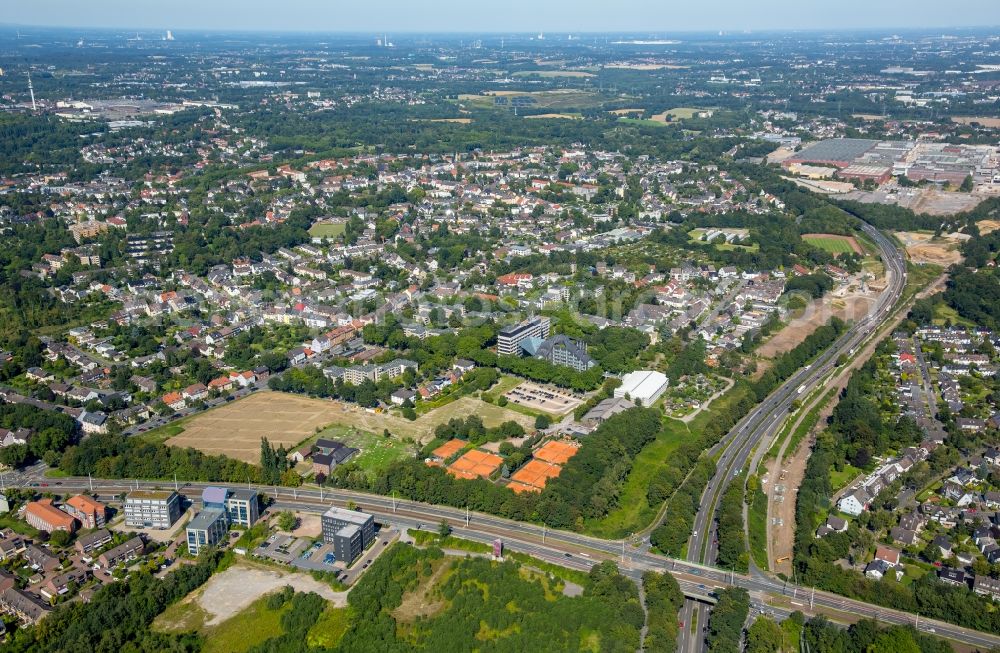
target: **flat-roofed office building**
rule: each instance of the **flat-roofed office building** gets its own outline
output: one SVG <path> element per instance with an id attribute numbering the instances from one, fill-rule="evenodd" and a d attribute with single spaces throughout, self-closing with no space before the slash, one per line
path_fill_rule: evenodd
<path id="1" fill-rule="evenodd" d="M 126 497 L 124 508 L 126 525 L 138 528 L 150 528 L 165 529 L 170 527 L 180 517 L 180 497 L 176 492 L 170 491 L 148 490 L 139 490 L 129 493 Z"/>
<path id="2" fill-rule="evenodd" d="M 188 552 L 193 555 L 198 555 L 202 548 L 208 546 L 214 546 L 225 539 L 228 528 L 228 518 L 225 509 L 216 507 L 211 507 L 203 510 L 189 523 L 186 529 Z"/>
<path id="3" fill-rule="evenodd" d="M 550 330 L 550 318 L 543 316 L 538 316 L 524 321 L 516 325 L 505 327 L 498 332 L 497 354 L 502 355 L 511 355 L 518 356 L 522 355 L 520 344 L 530 338 L 543 339 L 548 338 Z"/>
<path id="4" fill-rule="evenodd" d="M 248 527 L 253 526 L 259 517 L 259 502 L 257 492 L 253 490 L 245 489 L 238 489 L 231 491 L 225 502 L 230 524 L 236 524 Z"/>
<path id="5" fill-rule="evenodd" d="M 334 544 L 334 555 L 337 560 L 349 565 L 361 555 L 366 547 L 374 540 L 374 520 L 372 515 L 361 512 L 332 507 L 322 517 L 322 530 L 324 542 Z"/>

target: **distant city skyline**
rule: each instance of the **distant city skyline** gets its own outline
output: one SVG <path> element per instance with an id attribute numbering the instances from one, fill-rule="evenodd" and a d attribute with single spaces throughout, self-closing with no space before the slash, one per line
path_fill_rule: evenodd
<path id="1" fill-rule="evenodd" d="M 8 25 L 92 28 L 284 31 L 433 33 L 456 32 L 631 32 L 738 31 L 842 29 L 940 29 L 999 25 L 1000 3 L 996 0 L 954 0 L 945 7 L 930 0 L 849 0 L 815 6 L 800 0 L 702 0 L 696 3 L 672 3 L 653 0 L 618 0 L 614 2 L 587 0 L 509 0 L 501 4 L 451 0 L 436 0 L 429 5 L 408 0 L 387 0 L 376 3 L 348 3 L 325 0 L 286 0 L 278 5 L 270 0 L 175 0 L 169 3 L 146 3 L 133 0 L 94 0 L 85 4 L 75 0 L 36 0 L 10 3 L 1 19 Z"/>

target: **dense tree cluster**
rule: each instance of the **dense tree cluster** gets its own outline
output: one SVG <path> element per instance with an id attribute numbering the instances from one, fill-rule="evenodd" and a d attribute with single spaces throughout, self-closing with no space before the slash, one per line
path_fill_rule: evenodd
<path id="1" fill-rule="evenodd" d="M 647 632 L 642 648 L 649 653 L 673 653 L 676 649 L 678 630 L 677 615 L 685 600 L 676 579 L 668 573 L 659 573 L 648 571 L 643 574 L 642 583 L 647 609 Z"/>
<path id="2" fill-rule="evenodd" d="M 699 337 L 688 342 L 670 364 L 666 371 L 667 377 L 675 381 L 686 376 L 707 372 L 708 368 L 705 362 L 706 346 L 705 340 Z"/>
<path id="3" fill-rule="evenodd" d="M 718 545 L 717 562 L 720 567 L 746 573 L 749 568 L 749 555 L 747 550 L 743 516 L 744 494 L 744 481 L 739 477 L 731 481 L 721 498 L 717 509 L 716 516 Z"/>
<path id="4" fill-rule="evenodd" d="M 757 617 L 746 631 L 745 653 L 777 653 L 788 648 L 784 640 L 784 631 L 776 622 L 769 617 L 762 615 Z M 798 625 L 802 625 L 800 619 Z M 797 613 L 800 618 L 801 613 Z"/>
<path id="5" fill-rule="evenodd" d="M 702 493 L 717 469 L 715 463 L 710 457 L 705 456 L 698 459 L 693 468 L 670 498 L 664 520 L 651 534 L 650 543 L 666 555 L 679 556 L 683 547 L 691 535 L 694 519 L 700 506 Z"/>
<path id="6" fill-rule="evenodd" d="M 718 592 L 718 602 L 712 609 L 709 620 L 706 641 L 710 653 L 740 653 L 741 645 L 744 627 L 749 611 L 749 594 L 744 588 L 728 588 Z"/>
<path id="7" fill-rule="evenodd" d="M 864 619 L 845 629 L 821 616 L 808 620 L 803 629 L 804 648 L 817 651 L 837 651 L 845 653 L 868 653 L 869 651 L 909 653 L 952 653 L 953 649 L 947 641 L 934 636 L 921 633 L 911 626 L 891 626 L 885 627 L 874 620 Z"/>
<path id="8" fill-rule="evenodd" d="M 24 445 L 12 445 L 0 449 L 0 463 L 13 467 L 18 467 L 32 460 L 46 458 L 48 462 L 55 462 L 66 447 L 75 442 L 78 436 L 78 426 L 75 420 L 68 415 L 42 409 L 26 404 L 0 404 L 0 427 L 15 430 L 21 428 L 32 429 L 36 434 Z"/>
<path id="9" fill-rule="evenodd" d="M 916 214 L 911 210 L 897 205 L 873 203 L 864 203 L 853 201 L 843 200 L 836 203 L 850 214 L 865 221 L 879 229 L 893 231 L 935 230 L 941 227 L 943 221 L 941 217 L 924 214 Z"/>
<path id="10" fill-rule="evenodd" d="M 435 437 L 443 440 L 454 437 L 476 443 L 481 443 L 489 441 L 497 441 L 520 437 L 525 434 L 524 428 L 518 423 L 514 421 L 507 421 L 494 428 L 486 428 L 481 418 L 477 415 L 470 415 L 465 418 L 451 418 L 448 422 L 438 425 L 435 430 Z"/>
<path id="11" fill-rule="evenodd" d="M 268 387 L 276 391 L 289 392 L 327 398 L 331 397 L 358 404 L 365 407 L 377 406 L 379 402 L 388 403 L 393 392 L 404 386 L 400 379 L 381 379 L 377 382 L 366 380 L 357 385 L 347 383 L 341 378 L 334 380 L 324 375 L 321 369 L 313 365 L 307 365 L 300 368 L 292 368 L 279 376 L 273 376 L 268 379 Z"/>
<path id="12" fill-rule="evenodd" d="M 833 288 L 833 281 L 830 276 L 822 272 L 818 272 L 812 274 L 793 277 L 787 281 L 785 288 L 786 292 L 802 292 L 807 294 L 814 299 L 822 297 L 824 294 Z"/>
<path id="13" fill-rule="evenodd" d="M 250 648 L 247 653 L 305 653 L 318 650 L 310 647 L 307 641 L 307 635 L 329 604 L 324 598 L 312 592 L 306 593 L 290 593 L 291 587 L 287 586 L 282 591 L 268 597 L 268 609 L 278 610 L 288 604 L 288 608 L 281 613 L 280 622 L 282 633 Z"/>
<path id="14" fill-rule="evenodd" d="M 260 465 L 262 482 L 271 485 L 275 485 L 281 482 L 284 474 L 289 471 L 289 466 L 288 453 L 283 445 L 276 448 L 272 446 L 266 437 L 262 437 L 260 447 Z"/>
<path id="15" fill-rule="evenodd" d="M 588 352 L 600 365 L 604 369 L 617 374 L 628 372 L 634 369 L 637 356 L 648 346 L 650 341 L 649 336 L 635 329 L 614 327 L 599 330 L 585 338 L 589 346 Z"/>
<path id="16" fill-rule="evenodd" d="M 543 383 L 551 383 L 557 386 L 583 392 L 593 390 L 599 387 L 603 381 L 603 369 L 598 365 L 584 372 L 578 372 L 572 368 L 553 364 L 545 360 L 527 357 L 500 355 L 486 349 L 469 353 L 469 358 L 480 365 L 498 368 L 503 371 Z"/>
<path id="17" fill-rule="evenodd" d="M 104 478 L 172 479 L 176 473 L 177 478 L 191 481 L 264 482 L 260 468 L 225 456 L 210 456 L 192 448 L 184 448 L 143 442 L 136 439 L 114 434 L 95 434 L 66 449 L 59 461 L 58 467 L 70 475 L 83 476 L 89 474 Z"/>
<path id="18" fill-rule="evenodd" d="M 379 557 L 348 596 L 349 610 L 355 616 L 335 651 L 358 653 L 387 653 L 417 651 L 448 651 L 475 650 L 494 653 L 525 650 L 548 652 L 578 650 L 582 641 L 590 641 L 602 651 L 635 651 L 638 647 L 643 614 L 635 584 L 619 574 L 613 563 L 601 563 L 591 571 L 582 596 L 547 598 L 539 580 L 527 579 L 516 562 L 495 563 L 479 557 L 444 561 L 440 549 L 419 550 L 398 543 Z M 430 581 L 436 567 L 450 563 L 451 568 L 438 588 L 446 608 L 414 623 L 400 624 L 393 611 L 402 603 L 405 594 Z M 302 649 L 267 649 L 276 653 Z"/>
<path id="19" fill-rule="evenodd" d="M 15 360 L 0 368 L 0 379 L 8 379 L 41 362 L 41 349 L 36 330 L 45 327 L 59 326 L 75 322 L 87 322 L 105 318 L 116 304 L 92 295 L 85 300 L 67 304 L 60 301 L 50 291 L 47 283 L 35 276 L 22 274 L 44 254 L 58 254 L 62 249 L 76 244 L 70 233 L 58 220 L 48 219 L 39 223 L 6 227 L 0 252 L 0 319 L 5 327 L 0 330 L 0 348 L 10 351 L 15 355 Z M 57 284 L 70 282 L 75 264 L 67 264 L 60 269 L 52 281 Z"/>
<path id="20" fill-rule="evenodd" d="M 995 268 L 985 268 L 975 271 L 955 266 L 951 271 L 944 297 L 945 301 L 963 317 L 994 331 L 1000 330 L 1000 275 Z"/>
<path id="21" fill-rule="evenodd" d="M 830 423 L 830 430 L 837 438 L 839 459 L 851 462 L 858 467 L 867 467 L 872 459 L 886 452 L 919 443 L 923 436 L 922 430 L 908 416 L 892 422 L 883 419 L 879 405 L 875 402 L 876 380 L 876 361 L 871 359 L 854 373 L 834 410 Z M 884 353 L 884 346 L 877 351 Z"/>
<path id="22" fill-rule="evenodd" d="M 541 496 L 538 509 L 550 526 L 562 528 L 581 525 L 580 520 L 603 517 L 617 504 L 622 485 L 631 469 L 634 458 L 647 444 L 654 440 L 661 427 L 659 411 L 646 408 L 635 408 L 614 416 L 606 421 L 586 439 L 576 455 L 567 462 L 559 476 L 549 481 Z"/>

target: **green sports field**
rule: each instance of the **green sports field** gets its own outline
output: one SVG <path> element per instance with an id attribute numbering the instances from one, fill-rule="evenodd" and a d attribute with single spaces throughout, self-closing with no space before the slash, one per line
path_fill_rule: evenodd
<path id="1" fill-rule="evenodd" d="M 310 236 L 317 238 L 335 238 L 340 235 L 343 234 L 346 228 L 346 224 L 342 223 L 335 224 L 327 223 L 315 223 L 310 227 L 309 232 Z"/>
<path id="2" fill-rule="evenodd" d="M 828 252 L 835 255 L 857 252 L 859 248 L 853 237 L 830 234 L 807 234 L 802 236 L 803 240 L 809 245 Z"/>

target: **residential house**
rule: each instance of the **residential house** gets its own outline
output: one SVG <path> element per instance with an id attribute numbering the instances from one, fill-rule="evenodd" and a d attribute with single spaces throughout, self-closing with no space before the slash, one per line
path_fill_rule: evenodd
<path id="1" fill-rule="evenodd" d="M 313 467 L 314 473 L 321 473 L 327 475 L 331 473 L 332 469 L 348 460 L 360 450 L 358 450 L 336 441 L 321 439 L 315 444 L 315 452 L 312 457 Z"/>
<path id="2" fill-rule="evenodd" d="M 973 585 L 973 591 L 980 595 L 992 597 L 995 600 L 1000 600 L 1000 580 L 995 579 L 985 575 L 977 575 L 974 580 Z"/>
<path id="3" fill-rule="evenodd" d="M 183 398 L 188 401 L 194 401 L 206 399 L 208 395 L 208 389 L 203 383 L 195 383 L 184 389 L 182 393 Z"/>
<path id="4" fill-rule="evenodd" d="M 894 568 L 883 560 L 874 560 L 865 567 L 864 573 L 866 577 L 876 580 L 880 580 Z"/>
<path id="5" fill-rule="evenodd" d="M 83 432 L 87 434 L 100 434 L 107 433 L 108 423 L 108 419 L 105 413 L 98 411 L 93 412 L 85 411 L 79 419 Z"/>
<path id="6" fill-rule="evenodd" d="M 839 517 L 831 515 L 828 518 L 826 522 L 817 529 L 816 537 L 823 537 L 831 533 L 839 533 L 846 532 L 848 525 L 847 521 Z"/>
<path id="7" fill-rule="evenodd" d="M 939 551 L 942 558 L 947 558 L 951 556 L 953 546 L 951 540 L 945 535 L 941 534 L 934 537 L 932 541 L 932 545 L 938 548 Z"/>
<path id="8" fill-rule="evenodd" d="M 136 536 L 126 542 L 103 553 L 99 556 L 96 564 L 100 568 L 105 569 L 109 569 L 119 564 L 136 558 L 143 553 L 145 546 L 142 536 Z"/>
<path id="9" fill-rule="evenodd" d="M 49 382 L 54 380 L 54 376 L 42 369 L 37 367 L 31 367 L 25 372 L 25 376 L 29 379 L 40 383 Z"/>
<path id="10" fill-rule="evenodd" d="M 875 554 L 875 560 L 880 560 L 884 561 L 893 567 L 898 566 L 900 559 L 900 554 L 899 550 L 884 546 L 877 546 Z"/>
<path id="11" fill-rule="evenodd" d="M 917 543 L 919 539 L 916 532 L 898 526 L 890 529 L 890 536 L 894 542 L 907 546 L 912 546 Z"/>
<path id="12" fill-rule="evenodd" d="M 233 387 L 233 380 L 227 376 L 222 376 L 210 381 L 208 385 L 208 389 L 220 392 L 225 392 L 231 390 Z"/>
<path id="13" fill-rule="evenodd" d="M 183 396 L 178 392 L 169 392 L 162 396 L 162 400 L 164 404 L 175 411 L 180 410 L 186 407 L 186 402 Z"/>
<path id="14" fill-rule="evenodd" d="M 307 359 L 306 348 L 299 347 L 288 351 L 286 355 L 288 360 L 291 365 L 299 365 L 305 362 Z"/>
<path id="15" fill-rule="evenodd" d="M 5 612 L 15 615 L 23 621 L 29 624 L 35 624 L 42 620 L 51 610 L 31 595 L 17 588 L 9 588 L 0 593 L 0 608 Z"/>
<path id="16" fill-rule="evenodd" d="M 942 582 L 953 585 L 963 586 L 967 586 L 967 576 L 964 570 L 947 567 L 943 567 L 938 572 L 938 577 Z"/>
<path id="17" fill-rule="evenodd" d="M 16 557 L 23 553 L 26 549 L 26 544 L 22 536 L 9 529 L 0 530 L 0 561 Z"/>
<path id="18" fill-rule="evenodd" d="M 81 569 L 72 568 L 66 572 L 52 577 L 43 583 L 39 590 L 39 594 L 44 598 L 50 601 L 56 597 L 68 593 L 73 585 L 78 586 L 84 583 L 91 575 L 90 569 L 85 568 Z"/>
<path id="19" fill-rule="evenodd" d="M 106 545 L 112 541 L 112 537 L 111 532 L 104 528 L 79 536 L 73 546 L 82 556 L 96 550 Z"/>
<path id="20" fill-rule="evenodd" d="M 838 502 L 837 507 L 841 512 L 854 516 L 858 516 L 866 510 L 872 498 L 864 488 L 860 488 L 844 495 Z"/>
<path id="21" fill-rule="evenodd" d="M 19 428 L 14 430 L 10 430 L 5 428 L 0 428 L 0 447 L 6 447 L 14 445 L 23 445 L 27 444 L 33 434 L 32 430 L 25 428 Z"/>
<path id="22" fill-rule="evenodd" d="M 390 401 L 395 405 L 400 406 L 404 404 L 408 401 L 412 403 L 416 396 L 414 391 L 407 389 L 401 389 L 394 392 L 390 395 Z"/>
<path id="23" fill-rule="evenodd" d="M 59 568 L 60 562 L 58 558 L 50 554 L 47 550 L 32 544 L 28 544 L 25 548 L 23 555 L 25 559 L 30 565 L 39 570 L 46 573 L 51 572 Z"/>

